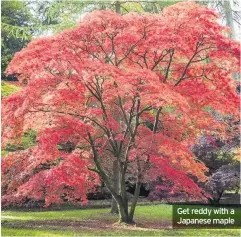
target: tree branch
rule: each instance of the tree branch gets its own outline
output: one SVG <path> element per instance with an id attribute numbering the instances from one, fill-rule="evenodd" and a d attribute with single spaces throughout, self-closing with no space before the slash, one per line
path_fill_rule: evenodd
<path id="1" fill-rule="evenodd" d="M 171 51 L 170 58 L 166 72 L 165 77 L 163 81 L 163 83 L 165 83 L 168 77 L 169 72 L 172 61 L 174 54 L 175 50 L 173 48 Z"/>
<path id="2" fill-rule="evenodd" d="M 181 81 L 183 81 L 186 75 L 188 69 L 193 60 L 197 54 L 204 50 L 206 49 L 204 49 L 198 50 L 201 45 L 202 45 L 204 41 L 204 37 L 202 37 L 201 41 L 198 41 L 196 45 L 196 47 L 194 53 L 190 59 L 189 60 L 183 72 L 181 77 L 180 78 L 175 84 L 176 87 Z"/>
<path id="3" fill-rule="evenodd" d="M 154 61 L 155 63 L 151 69 L 153 71 L 157 65 L 161 62 L 164 57 L 170 53 L 170 50 L 166 50 L 166 52 L 164 55 L 163 53 L 165 50 L 163 50 L 161 54 L 157 60 L 158 61 Z"/>
<path id="4" fill-rule="evenodd" d="M 156 133 L 158 124 L 159 118 L 160 113 L 162 109 L 162 107 L 160 107 L 157 111 L 157 113 L 155 117 L 154 127 L 153 128 L 153 134 L 155 134 Z"/>
<path id="5" fill-rule="evenodd" d="M 117 202 L 119 198 L 119 196 L 116 192 L 114 188 L 113 188 L 109 179 L 101 165 L 98 159 L 98 153 L 95 148 L 95 145 L 90 133 L 88 133 L 89 143 L 90 143 L 93 155 L 93 159 L 97 169 L 98 174 L 99 174 L 103 181 L 104 182 L 111 193 L 116 200 Z M 94 172 L 96 172 L 95 170 Z"/>
<path id="6" fill-rule="evenodd" d="M 129 217 L 132 221 L 133 218 L 136 206 L 140 191 L 141 183 L 141 175 L 142 177 L 141 171 L 141 167 L 140 162 L 137 156 L 137 168 L 138 172 L 136 185 L 134 195 L 130 209 Z"/>

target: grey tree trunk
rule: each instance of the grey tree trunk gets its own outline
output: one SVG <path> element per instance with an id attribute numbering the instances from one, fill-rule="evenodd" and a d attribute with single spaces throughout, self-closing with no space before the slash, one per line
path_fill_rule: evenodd
<path id="1" fill-rule="evenodd" d="M 113 186 L 116 192 L 119 194 L 120 186 L 119 184 L 120 180 L 120 171 L 118 166 L 118 162 L 116 159 L 113 163 Z M 112 196 L 111 209 L 111 213 L 113 214 L 117 214 L 119 213 L 118 206 L 118 205 L 115 199 Z"/>
<path id="2" fill-rule="evenodd" d="M 231 5 L 229 0 L 225 0 L 223 4 L 223 8 L 226 20 L 226 24 L 229 28 L 230 26 L 231 33 L 230 37 L 233 39 L 237 38 L 236 37 L 234 23 L 233 18 Z"/>
<path id="3" fill-rule="evenodd" d="M 128 213 L 128 202 L 126 202 L 124 197 L 120 196 L 120 201 L 118 201 L 119 212 L 120 220 L 119 218 L 120 222 L 122 222 L 128 224 L 133 224 L 135 223 L 133 219 L 134 218 L 134 214 L 137 203 L 138 198 L 139 196 L 141 183 L 139 182 L 137 182 L 136 185 L 136 187 L 133 199 L 130 207 L 130 211 Z"/>
<path id="4" fill-rule="evenodd" d="M 133 221 L 134 214 L 136 206 L 140 192 L 141 183 L 139 181 L 136 185 L 135 191 L 131 207 L 130 206 L 129 218 L 128 216 L 129 220 L 129 221 Z"/>
<path id="5" fill-rule="evenodd" d="M 231 32 L 230 34 L 230 38 L 235 40 L 236 38 L 236 34 L 235 30 L 233 17 L 231 4 L 230 1 L 231 0 L 225 0 L 223 4 L 223 8 L 226 20 L 226 24 L 229 28 L 230 27 Z M 237 80 L 239 79 L 239 74 L 237 73 L 233 73 L 233 78 Z"/>
<path id="6" fill-rule="evenodd" d="M 120 10 L 121 6 L 120 1 L 116 1 L 115 5 L 115 9 L 116 13 L 120 14 Z"/>

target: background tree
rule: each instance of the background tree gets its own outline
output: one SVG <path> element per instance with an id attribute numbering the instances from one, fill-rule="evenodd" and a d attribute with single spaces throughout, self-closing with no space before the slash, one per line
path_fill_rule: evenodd
<path id="1" fill-rule="evenodd" d="M 209 5 L 208 6 L 215 9 L 219 12 L 222 17 L 222 21 L 229 27 L 231 31 L 230 33 L 230 37 L 234 39 L 238 39 L 237 29 L 241 30 L 240 29 L 241 11 L 241 7 L 239 1 L 235 0 L 229 1 L 231 0 L 226 0 L 222 1 L 220 0 L 217 0 L 213 1 L 207 1 L 202 3 Z"/>
<path id="2" fill-rule="evenodd" d="M 176 2 L 168 1 L 140 1 L 136 2 L 131 0 L 125 1 L 119 0 L 121 1 L 73 1 L 61 0 L 55 1 L 32 2 L 32 5 L 30 1 L 29 5 L 36 13 L 36 15 L 39 15 L 42 23 L 41 26 L 44 31 L 48 31 L 50 30 L 55 33 L 61 31 L 65 29 L 76 27 L 77 23 L 86 13 L 91 12 L 95 10 L 111 10 L 121 14 L 126 14 L 130 12 L 143 13 L 143 12 L 158 13 L 166 6 L 174 4 Z"/>
<path id="3" fill-rule="evenodd" d="M 217 171 L 221 166 L 232 164 L 232 163 L 235 159 L 235 151 L 239 146 L 239 142 L 240 144 L 238 133 L 239 133 L 237 130 L 237 134 L 232 138 L 228 141 L 222 140 L 221 138 L 209 136 L 208 137 L 204 136 L 200 137 L 198 140 L 197 144 L 195 144 L 192 148 L 192 150 L 198 159 L 205 163 L 205 164 L 209 169 L 209 174 L 211 175 Z"/>
<path id="4" fill-rule="evenodd" d="M 224 165 L 217 170 L 210 178 L 208 182 L 204 185 L 206 189 L 210 195 L 208 199 L 211 204 L 219 204 L 221 198 L 225 191 L 228 191 L 240 188 L 240 162 L 236 162 L 236 164 L 230 165 Z"/>
<path id="5" fill-rule="evenodd" d="M 221 140 L 217 138 L 213 137 L 201 137 L 197 140 L 200 142 L 191 148 L 199 160 L 203 161 L 209 169 L 209 178 L 208 182 L 204 185 L 204 189 L 210 194 L 206 196 L 210 204 L 219 204 L 220 201 L 225 191 L 235 191 L 236 193 L 239 191 L 240 183 L 240 160 L 238 154 L 239 146 L 240 142 L 238 129 L 236 129 L 237 134 L 227 141 Z"/>
<path id="6" fill-rule="evenodd" d="M 12 1 L 1 1 L 1 20 L 2 18 L 1 27 L 1 58 L 2 56 L 1 65 L 2 71 L 1 73 L 2 79 L 6 79 L 4 72 L 8 64 L 12 59 L 14 54 L 22 49 L 30 41 L 32 37 L 32 33 L 29 28 L 32 23 L 32 16 L 29 9 L 25 5 L 23 2 L 16 0 Z M 7 78 L 10 79 L 12 78 Z"/>

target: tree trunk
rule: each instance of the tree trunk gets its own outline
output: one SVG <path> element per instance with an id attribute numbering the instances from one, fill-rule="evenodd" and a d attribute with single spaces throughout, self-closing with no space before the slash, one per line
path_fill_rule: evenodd
<path id="1" fill-rule="evenodd" d="M 119 206 L 119 211 L 120 221 L 119 219 L 120 223 L 124 223 L 128 224 L 129 222 L 128 217 L 128 213 L 126 212 L 126 208 L 124 204 L 124 203 L 120 205 Z"/>
<path id="2" fill-rule="evenodd" d="M 135 224 L 134 219 L 133 221 L 134 215 L 134 214 L 136 206 L 140 191 L 141 183 L 137 183 L 136 186 L 136 187 L 133 200 L 131 205 L 129 215 L 128 212 L 128 203 L 121 197 L 120 196 L 120 201 L 118 201 L 119 213 L 120 219 L 120 223 L 125 223 L 131 225 Z"/>
<path id="3" fill-rule="evenodd" d="M 210 204 L 213 205 L 219 205 L 220 203 L 220 198 L 210 198 L 208 199 Z"/>
<path id="4" fill-rule="evenodd" d="M 209 198 L 208 201 L 209 199 L 210 204 L 215 205 L 219 205 L 220 203 L 220 201 L 224 192 L 225 191 L 217 191 L 217 195 L 214 195 L 213 198 Z"/>
<path id="5" fill-rule="evenodd" d="M 133 224 L 135 223 L 133 219 L 136 206 L 140 191 L 141 183 L 139 182 L 137 182 L 133 200 L 130 208 L 130 212 L 128 214 L 128 202 L 126 194 L 126 188 L 124 180 L 124 174 L 123 176 L 119 176 L 119 189 L 120 189 L 117 197 L 113 197 L 117 206 L 119 211 L 119 222 L 122 223 L 129 224 L 127 225 Z M 118 167 L 117 165 L 115 166 L 120 168 L 120 164 Z M 119 169 L 119 174 L 121 173 Z"/>
<path id="6" fill-rule="evenodd" d="M 138 182 L 136 185 L 135 191 L 134 193 L 134 197 L 132 201 L 132 204 L 130 208 L 129 217 L 129 221 L 132 221 L 133 223 L 133 219 L 136 206 L 140 192 L 141 183 Z"/>
<path id="7" fill-rule="evenodd" d="M 116 159 L 113 163 L 113 186 L 117 194 L 119 194 L 119 190 L 120 188 L 119 186 L 120 172 L 118 164 L 118 162 Z M 118 205 L 116 201 L 113 197 L 112 195 L 111 209 L 111 213 L 113 214 L 117 214 L 119 213 L 118 209 Z"/>
<path id="8" fill-rule="evenodd" d="M 115 5 L 115 9 L 116 13 L 120 14 L 120 9 L 121 5 L 120 7 L 120 1 L 116 1 Z"/>
<path id="9" fill-rule="evenodd" d="M 133 222 L 133 219 L 136 206 L 140 192 L 141 182 L 142 173 L 141 172 L 141 167 L 140 162 L 138 157 L 137 159 L 137 168 L 138 172 L 136 184 L 134 195 L 130 209 L 129 216 L 129 220 Z"/>
<path id="10" fill-rule="evenodd" d="M 113 197 L 112 195 L 111 206 L 111 214 L 115 214 L 114 215 L 119 213 L 118 207 L 117 203 Z"/>
<path id="11" fill-rule="evenodd" d="M 236 38 L 234 25 L 232 12 L 231 5 L 229 0 L 225 0 L 223 4 L 223 8 L 226 20 L 226 24 L 229 28 L 230 26 L 231 33 L 230 38 L 234 39 Z"/>
<path id="12" fill-rule="evenodd" d="M 233 17 L 231 4 L 230 1 L 231 0 L 225 0 L 223 4 L 223 8 L 226 20 L 226 24 L 229 28 L 230 27 L 231 32 L 229 36 L 230 36 L 230 38 L 235 40 L 236 38 L 236 34 L 235 30 Z M 237 80 L 239 79 L 239 74 L 237 73 L 233 73 L 233 78 Z"/>
<path id="13" fill-rule="evenodd" d="M 126 204 L 123 200 L 121 196 L 120 195 L 120 200 L 118 200 L 119 214 L 119 221 L 120 223 L 129 224 L 134 224 L 133 217 L 132 215 L 132 218 L 129 214 L 128 216 L 128 206 L 126 206 Z"/>

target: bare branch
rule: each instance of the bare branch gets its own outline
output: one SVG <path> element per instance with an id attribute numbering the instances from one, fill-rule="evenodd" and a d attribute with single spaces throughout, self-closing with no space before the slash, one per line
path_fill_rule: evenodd
<path id="1" fill-rule="evenodd" d="M 170 58 L 166 72 L 165 77 L 163 81 L 163 83 L 165 83 L 168 77 L 169 72 L 172 61 L 174 54 L 175 50 L 173 48 L 171 51 Z"/>
<path id="2" fill-rule="evenodd" d="M 162 107 L 160 107 L 157 111 L 157 113 L 155 117 L 154 127 L 153 128 L 153 134 L 155 134 L 156 133 L 158 124 L 159 118 L 160 113 L 162 109 Z"/>
<path id="3" fill-rule="evenodd" d="M 155 62 L 155 63 L 151 69 L 153 71 L 157 65 L 161 62 L 164 57 L 170 53 L 170 50 L 163 50 L 161 54 L 157 60 L 153 62 Z M 166 52 L 164 55 L 163 52 L 166 51 Z"/>

